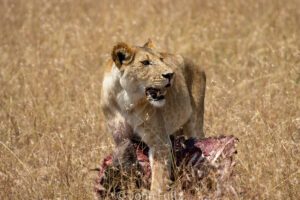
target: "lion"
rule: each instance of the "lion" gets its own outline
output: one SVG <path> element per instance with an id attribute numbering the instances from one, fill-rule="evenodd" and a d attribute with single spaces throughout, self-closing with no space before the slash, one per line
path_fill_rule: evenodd
<path id="1" fill-rule="evenodd" d="M 121 42 L 114 46 L 112 50 L 111 57 L 106 65 L 102 86 L 101 99 L 101 107 L 107 123 L 108 131 L 112 133 L 114 139 L 117 145 L 126 139 L 138 136 L 142 141 L 148 145 L 150 149 L 149 153 L 152 175 L 150 192 L 155 195 L 165 193 L 169 188 L 172 159 L 171 145 L 169 136 L 173 134 L 182 134 L 186 137 L 191 137 L 200 138 L 204 137 L 203 127 L 204 113 L 204 105 L 206 81 L 205 71 L 191 61 L 179 55 L 161 52 L 156 49 L 150 39 L 144 46 L 134 46 Z"/>

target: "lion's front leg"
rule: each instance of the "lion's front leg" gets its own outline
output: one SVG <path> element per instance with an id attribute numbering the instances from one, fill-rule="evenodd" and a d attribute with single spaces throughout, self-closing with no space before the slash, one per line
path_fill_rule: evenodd
<path id="1" fill-rule="evenodd" d="M 161 195 L 168 191 L 171 180 L 170 181 L 171 169 L 172 159 L 171 148 L 169 144 L 159 144 L 161 145 L 150 147 L 150 150 L 149 155 L 150 161 L 152 174 L 151 189 L 151 195 L 155 197 L 157 195 Z"/>
<path id="2" fill-rule="evenodd" d="M 171 182 L 170 176 L 171 174 L 171 166 L 173 162 L 171 142 L 168 135 L 162 130 L 154 130 L 148 129 L 146 132 L 142 131 L 139 132 L 142 139 L 150 148 L 149 155 L 152 176 L 151 180 L 151 184 L 150 199 L 158 199 L 162 198 L 165 193 L 169 190 L 169 186 Z"/>
<path id="3" fill-rule="evenodd" d="M 123 142 L 123 141 L 131 138 L 133 134 L 133 131 L 131 127 L 126 121 L 120 114 L 116 114 L 115 116 L 111 117 L 108 118 L 107 123 L 107 128 L 109 132 L 111 132 L 112 135 L 116 144 L 117 145 L 118 145 Z"/>

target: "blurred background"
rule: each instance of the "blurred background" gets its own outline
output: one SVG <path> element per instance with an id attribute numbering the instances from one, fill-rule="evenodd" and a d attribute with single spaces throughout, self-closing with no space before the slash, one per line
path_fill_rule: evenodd
<path id="1" fill-rule="evenodd" d="M 105 132 L 99 103 L 103 63 L 109 56 L 113 45 L 120 41 L 141 46 L 150 37 L 161 50 L 181 54 L 190 58 L 207 70 L 207 93 L 205 105 L 205 131 L 207 136 L 233 134 L 239 138 L 235 183 L 239 199 L 300 199 L 300 193 L 300 7 L 300 0 L 259 0 L 255 1 L 195 0 L 180 1 L 174 0 L 155 0 L 151 1 L 81 0 L 0 0 L 0 170 L 0 199 L 92 199 L 95 174 L 89 170 L 98 167 L 102 158 L 113 150 L 113 142 L 110 134 Z"/>

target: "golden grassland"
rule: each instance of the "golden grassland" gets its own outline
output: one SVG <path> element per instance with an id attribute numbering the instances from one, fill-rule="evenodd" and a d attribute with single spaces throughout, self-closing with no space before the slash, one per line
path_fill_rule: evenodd
<path id="1" fill-rule="evenodd" d="M 205 105 L 205 130 L 207 135 L 233 134 L 239 138 L 235 183 L 240 199 L 300 199 L 300 20 L 300 2 L 296 0 L 225 1 L 209 0 L 179 1 L 163 0 L 159 1 L 51 0 L 0 0 L 0 173 L 0 199 L 91 199 L 93 195 L 93 187 L 95 175 L 90 169 L 98 167 L 101 159 L 113 150 L 113 141 L 109 134 L 105 132 L 99 104 L 103 62 L 109 56 L 112 46 L 119 41 L 142 45 L 148 38 L 152 38 L 160 49 L 185 55 L 206 68 L 207 76 L 207 93 Z"/>

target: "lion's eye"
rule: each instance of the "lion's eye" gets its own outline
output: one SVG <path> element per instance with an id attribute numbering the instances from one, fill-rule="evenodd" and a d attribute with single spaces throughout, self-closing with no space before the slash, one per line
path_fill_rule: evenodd
<path id="1" fill-rule="evenodd" d="M 149 65 L 151 65 L 151 61 L 147 60 L 145 60 L 141 61 L 142 64 L 146 66 Z"/>

